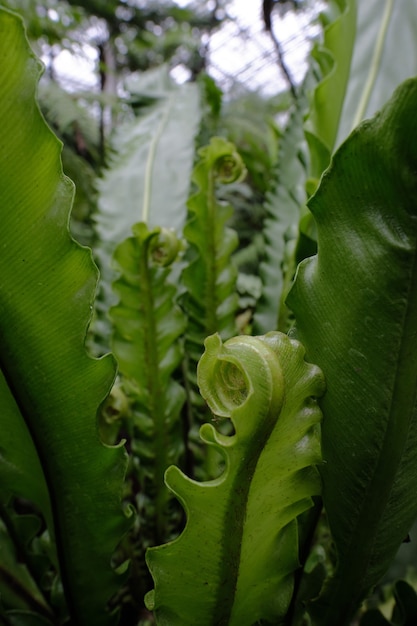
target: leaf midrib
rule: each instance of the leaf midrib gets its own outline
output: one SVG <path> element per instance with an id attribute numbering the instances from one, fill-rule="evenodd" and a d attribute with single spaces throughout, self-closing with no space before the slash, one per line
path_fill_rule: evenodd
<path id="1" fill-rule="evenodd" d="M 366 575 L 383 518 L 388 505 L 407 442 L 413 410 L 416 404 L 417 388 L 417 357 L 410 360 L 409 355 L 417 355 L 417 333 L 416 329 L 417 311 L 417 239 L 414 243 L 414 253 L 408 292 L 407 304 L 404 315 L 403 329 L 399 348 L 386 430 L 380 454 L 374 472 L 362 501 L 363 503 L 348 545 L 344 551 L 345 555 L 354 555 L 358 546 L 363 546 L 358 558 L 353 559 L 345 558 L 337 573 L 338 587 L 345 592 L 332 595 L 337 599 L 337 606 L 331 605 L 324 625 L 333 626 L 335 622 L 342 626 L 347 622 L 362 598 L 352 597 L 352 588 L 358 588 L 357 579 L 366 580 Z M 362 595 L 369 591 L 361 585 Z M 346 598 L 344 602 L 340 602 L 342 597 Z M 398 400 L 405 397 L 405 401 Z"/>

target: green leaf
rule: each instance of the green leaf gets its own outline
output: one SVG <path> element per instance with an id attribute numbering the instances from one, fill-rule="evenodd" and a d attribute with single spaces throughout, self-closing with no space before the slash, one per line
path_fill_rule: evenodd
<path id="1" fill-rule="evenodd" d="M 194 141 L 200 119 L 198 88 L 195 84 L 174 85 L 167 75 L 167 67 L 162 67 L 145 75 L 141 80 L 146 81 L 143 85 L 131 86 L 135 91 L 151 97 L 153 101 L 137 119 L 130 120 L 119 126 L 112 140 L 113 155 L 102 179 L 99 183 L 99 211 L 96 217 L 96 227 L 100 241 L 113 243 L 112 247 L 129 237 L 133 224 L 143 220 L 150 227 L 160 226 L 181 231 L 186 219 L 186 205 L 194 153 Z"/>
<path id="2" fill-rule="evenodd" d="M 209 423 L 201 428 L 202 440 L 220 451 L 225 459 L 225 472 L 214 480 L 203 483 L 192 481 L 173 466 L 166 472 L 166 482 L 184 506 L 187 516 L 186 526 L 181 536 L 169 544 L 148 550 L 147 561 L 155 582 L 155 590 L 147 596 L 148 607 L 155 611 L 157 623 L 173 626 L 226 624 L 230 626 L 250 626 L 263 619 L 276 623 L 286 614 L 293 593 L 293 572 L 298 566 L 297 517 L 312 505 L 311 496 L 320 492 L 320 482 L 314 465 L 321 461 L 318 426 L 322 417 L 315 398 L 323 394 L 324 382 L 320 369 L 303 361 L 304 348 L 281 333 L 270 333 L 263 337 L 236 337 L 223 344 L 218 334 L 206 339 L 206 350 L 199 364 L 198 377 L 201 391 L 214 414 L 221 418 L 231 418 L 235 431 L 231 436 L 222 435 Z"/>
<path id="3" fill-rule="evenodd" d="M 220 186 L 238 182 L 246 176 L 246 168 L 234 145 L 220 137 L 213 137 L 208 145 L 198 151 L 199 159 L 193 171 L 192 180 L 197 189 L 188 200 L 189 215 L 184 231 L 184 236 L 189 246 L 184 257 L 186 264 L 181 276 L 182 285 L 185 289 L 180 301 L 188 320 L 185 335 L 185 360 L 184 364 L 185 384 L 188 393 L 190 445 L 194 458 L 202 471 L 200 478 L 213 477 L 218 474 L 219 458 L 210 447 L 203 450 L 198 439 L 198 426 L 206 421 L 208 412 L 198 393 L 196 377 L 197 364 L 204 350 L 204 340 L 210 334 L 218 332 L 224 341 L 236 334 L 236 315 L 238 307 L 237 280 L 237 269 L 232 256 L 238 245 L 237 232 L 226 225 L 233 214 L 233 206 L 217 200 Z"/>
<path id="4" fill-rule="evenodd" d="M 0 60 L 2 90 L 0 100 L 0 208 L 1 214 L 0 247 L 2 254 L 0 283 L 1 389 L 1 443 L 3 459 L 12 458 L 20 477 L 16 487 L 26 492 L 31 487 L 32 475 L 41 477 L 40 464 L 47 485 L 54 525 L 51 531 L 55 538 L 61 574 L 70 613 L 74 622 L 80 625 L 107 625 L 113 621 L 106 609 L 106 603 L 117 589 L 117 578 L 110 565 L 111 555 L 127 524 L 119 504 L 126 457 L 122 448 L 105 448 L 98 439 L 96 419 L 97 408 L 107 394 L 115 375 L 113 359 L 93 360 L 86 354 L 84 342 L 97 276 L 89 250 L 80 248 L 68 235 L 68 221 L 73 191 L 71 183 L 63 176 L 60 161 L 61 145 L 45 124 L 35 101 L 35 91 L 40 72 L 40 64 L 29 49 L 20 19 L 6 10 L 0 10 Z M 12 438 L 4 432 L 9 428 L 20 438 L 26 426 L 27 432 L 17 454 L 11 450 Z M 47 510 L 43 478 L 33 497 Z"/>
<path id="5" fill-rule="evenodd" d="M 302 263 L 288 301 L 295 314 L 298 337 L 306 347 L 307 358 L 317 363 L 326 375 L 327 392 L 323 400 L 323 456 L 326 462 L 321 471 L 324 484 L 323 498 L 338 554 L 338 567 L 315 611 L 319 626 L 348 623 L 359 603 L 385 571 L 417 515 L 417 501 L 411 497 L 417 478 L 417 421 L 416 417 L 417 345 L 417 236 L 416 223 L 417 189 L 415 172 L 417 168 L 417 79 L 406 82 L 397 90 L 392 99 L 376 117 L 360 126 L 339 149 L 316 194 L 309 203 L 318 227 L 318 255 Z"/>
<path id="6" fill-rule="evenodd" d="M 240 180 L 245 176 L 246 170 L 242 160 L 233 144 L 219 137 L 213 137 L 209 144 L 199 150 L 199 160 L 193 172 L 192 179 L 198 190 L 189 198 L 188 205 L 190 216 L 184 229 L 184 236 L 191 245 L 186 258 L 188 264 L 182 273 L 182 281 L 187 290 L 182 302 L 188 317 L 187 339 L 192 357 L 196 362 L 203 352 L 203 341 L 208 334 L 219 332 L 224 339 L 233 335 L 235 331 L 235 316 L 237 305 L 236 280 L 237 272 L 230 257 L 238 245 L 236 232 L 225 226 L 233 211 L 232 207 L 218 202 L 216 198 L 216 187 Z"/>
<path id="7" fill-rule="evenodd" d="M 344 140 L 353 128 L 363 119 L 371 116 L 382 107 L 400 82 L 417 74 L 417 40 L 415 35 L 417 28 L 417 13 L 415 0 L 403 0 L 399 2 L 394 0 L 368 0 L 364 2 L 358 2 L 358 25 L 351 70 L 338 137 L 338 143 Z"/>
<path id="8" fill-rule="evenodd" d="M 304 132 L 309 143 L 310 155 L 310 176 L 319 179 L 328 165 L 335 145 L 348 79 L 356 31 L 356 0 L 331 0 L 328 9 L 329 15 L 324 12 L 320 15 L 323 28 L 323 43 L 314 45 L 311 55 L 318 64 L 322 75 L 322 79 L 313 92 Z M 330 13 L 336 13 L 337 17 L 333 17 Z"/>
<path id="9" fill-rule="evenodd" d="M 159 227 L 150 231 L 143 222 L 133 227 L 134 236 L 127 239 L 116 248 L 114 257 L 121 275 L 113 286 L 120 302 L 109 310 L 113 327 L 112 348 L 118 360 L 122 381 L 132 403 L 132 419 L 135 433 L 132 442 L 132 456 L 140 458 L 137 473 L 142 498 L 148 497 L 152 503 L 152 514 L 145 520 L 142 530 L 142 542 L 146 538 L 152 545 L 166 541 L 170 535 L 168 506 L 172 498 L 164 484 L 164 473 L 168 466 L 178 462 L 184 447 L 182 439 L 182 426 L 180 414 L 185 398 L 185 390 L 172 378 L 183 357 L 179 339 L 185 328 L 185 317 L 175 302 L 177 288 L 170 280 L 171 262 L 175 260 L 179 242 L 174 233 L 162 231 Z"/>
<path id="10" fill-rule="evenodd" d="M 7 624 L 11 626 L 51 626 L 52 622 L 41 617 L 35 613 L 27 611 L 16 611 L 7 612 Z"/>

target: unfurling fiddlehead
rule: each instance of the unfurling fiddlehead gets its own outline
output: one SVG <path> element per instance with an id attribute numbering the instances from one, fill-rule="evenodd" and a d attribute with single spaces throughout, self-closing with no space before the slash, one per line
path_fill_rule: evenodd
<path id="1" fill-rule="evenodd" d="M 200 389 L 214 414 L 232 421 L 235 432 L 229 436 L 221 434 L 209 423 L 200 428 L 203 441 L 218 450 L 225 459 L 225 471 L 214 480 L 199 483 L 188 478 L 177 468 L 171 466 L 166 474 L 167 485 L 182 503 L 187 515 L 187 524 L 182 534 L 173 542 L 147 551 L 147 561 L 155 582 L 155 589 L 147 597 L 148 606 L 155 611 L 158 623 L 168 623 L 172 626 L 212 626 L 217 623 L 232 626 L 250 626 L 262 620 L 277 624 L 286 614 L 293 595 L 293 575 L 298 566 L 298 542 L 297 517 L 312 506 L 311 497 L 320 493 L 320 481 L 315 465 L 321 461 L 319 432 L 321 416 L 316 399 L 324 392 L 324 380 L 320 369 L 304 362 L 304 348 L 278 331 L 261 337 L 236 337 L 223 344 L 218 334 L 206 339 L 206 351 L 197 367 Z"/>
<path id="2" fill-rule="evenodd" d="M 114 257 L 121 275 L 113 286 L 120 302 L 109 310 L 113 326 L 112 348 L 118 360 L 122 386 L 129 399 L 132 418 L 126 422 L 131 450 L 132 470 L 129 474 L 133 500 L 139 514 L 137 537 L 132 540 L 136 545 L 136 561 L 139 567 L 143 560 L 143 548 L 169 539 L 178 521 L 172 496 L 166 488 L 163 478 L 166 468 L 173 463 L 180 463 L 184 448 L 180 415 L 184 400 L 185 392 L 172 376 L 183 358 L 179 337 L 184 333 L 185 321 L 184 315 L 176 304 L 177 289 L 169 280 L 171 265 L 177 255 L 180 246 L 174 232 L 157 228 L 151 230 L 142 222 L 133 227 L 134 236 L 127 239 L 116 249 Z"/>
<path id="3" fill-rule="evenodd" d="M 155 234 L 149 241 L 149 256 L 153 263 L 162 267 L 170 266 L 176 259 L 181 249 L 181 242 L 173 229 L 161 228 L 156 228 L 151 232 Z M 141 233 L 141 223 L 133 227 L 133 233 L 137 235 L 140 239 Z"/>
<path id="4" fill-rule="evenodd" d="M 187 350 L 196 363 L 203 352 L 204 338 L 217 331 L 223 338 L 232 336 L 235 331 L 234 319 L 237 303 L 236 286 L 236 270 L 231 261 L 231 256 L 237 246 L 237 233 L 225 226 L 232 213 L 232 207 L 219 203 L 216 199 L 216 185 L 235 182 L 245 176 L 246 171 L 243 162 L 237 153 L 234 145 L 220 138 L 213 138 L 210 144 L 199 150 L 200 159 L 194 170 L 192 179 L 199 189 L 188 201 L 189 219 L 184 230 L 184 235 L 190 246 L 187 256 L 189 263 L 182 276 L 183 283 L 188 290 L 182 302 L 189 318 L 189 330 L 187 330 Z"/>
<path id="5" fill-rule="evenodd" d="M 187 362 L 186 372 L 189 394 L 189 421 L 191 426 L 200 424 L 207 419 L 207 409 L 201 405 L 196 382 L 196 365 L 204 350 L 204 339 L 217 331 L 224 340 L 236 334 L 235 318 L 238 304 L 236 287 L 237 271 L 233 263 L 232 255 L 238 245 L 237 234 L 225 225 L 232 214 L 232 208 L 217 201 L 216 196 L 217 186 L 238 181 L 244 177 L 246 172 L 244 165 L 233 144 L 221 138 L 213 138 L 210 143 L 199 151 L 200 159 L 194 170 L 192 179 L 197 188 L 196 193 L 188 200 L 189 218 L 184 230 L 184 235 L 189 244 L 185 258 L 189 262 L 182 275 L 182 282 L 186 290 L 181 302 L 188 319 L 185 341 L 185 350 Z M 205 468 L 203 472 L 204 476 L 216 474 L 216 469 L 211 464 L 200 459 Z M 196 446 L 193 450 L 197 457 L 202 453 Z M 195 430 L 194 441 L 198 437 Z"/>

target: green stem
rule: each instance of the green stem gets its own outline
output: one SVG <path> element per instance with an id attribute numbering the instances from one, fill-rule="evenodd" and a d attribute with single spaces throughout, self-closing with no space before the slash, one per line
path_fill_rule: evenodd
<path id="1" fill-rule="evenodd" d="M 186 397 L 184 408 L 182 415 L 182 434 L 185 453 L 184 462 L 184 471 L 189 477 L 194 478 L 195 471 L 194 464 L 194 459 L 192 451 L 190 447 L 190 434 L 193 423 L 193 406 L 191 398 L 192 391 L 188 376 L 189 368 L 189 358 L 184 348 L 184 357 L 181 365 L 182 377 L 182 383 L 185 389 Z"/>
<path id="2" fill-rule="evenodd" d="M 374 51 L 373 57 L 364 90 L 354 117 L 353 128 L 354 128 L 363 120 L 374 87 L 381 61 L 386 35 L 388 28 L 394 5 L 394 0 L 386 0 L 384 12 Z"/>
<path id="3" fill-rule="evenodd" d="M 167 458 L 168 444 L 165 426 L 165 406 L 163 393 L 161 389 L 158 356 L 158 342 L 154 308 L 154 300 L 152 290 L 152 280 L 148 257 L 149 240 L 143 243 L 140 262 L 141 264 L 140 273 L 144 295 L 145 321 L 146 330 L 145 337 L 145 351 L 148 368 L 147 384 L 149 395 L 149 408 L 154 427 L 154 467 L 153 478 L 155 515 L 154 540 L 156 545 L 166 541 L 166 508 L 168 493 L 164 483 L 164 475 L 167 465 Z"/>
<path id="4" fill-rule="evenodd" d="M 211 335 L 218 330 L 217 307 L 216 272 L 217 253 L 216 242 L 216 210 L 215 183 L 213 171 L 210 170 L 208 178 L 207 205 L 207 220 L 206 224 L 207 246 L 207 256 L 208 260 L 207 267 L 207 280 L 205 296 L 206 326 L 204 330 L 205 336 Z"/>

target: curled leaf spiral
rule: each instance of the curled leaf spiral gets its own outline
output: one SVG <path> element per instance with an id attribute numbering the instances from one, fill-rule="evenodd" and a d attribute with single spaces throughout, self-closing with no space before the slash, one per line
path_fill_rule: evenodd
<path id="1" fill-rule="evenodd" d="M 149 230 L 145 223 L 141 222 L 136 224 L 131 228 L 134 235 L 143 246 L 147 249 L 147 253 L 151 262 L 155 265 L 162 267 L 167 267 L 173 263 L 177 258 L 182 247 L 182 243 L 173 229 L 158 227 Z"/>
<path id="2" fill-rule="evenodd" d="M 277 356 L 267 343 L 255 337 L 235 337 L 222 344 L 219 334 L 215 334 L 207 338 L 205 344 L 206 350 L 198 365 L 198 378 L 201 394 L 205 399 L 214 414 L 221 417 L 238 417 L 238 412 L 241 408 L 245 411 L 255 411 L 261 415 L 272 413 L 276 416 L 282 405 L 284 394 L 284 380 L 280 364 Z"/>
<path id="3" fill-rule="evenodd" d="M 206 163 L 206 167 L 213 172 L 215 180 L 221 184 L 230 184 L 234 182 L 239 182 L 245 178 L 247 171 L 243 161 L 233 144 L 219 137 L 214 137 L 207 146 L 205 146 L 199 150 L 199 154 L 202 160 Z"/>
<path id="4" fill-rule="evenodd" d="M 182 245 L 180 240 L 173 229 L 164 228 L 160 228 L 159 232 L 152 239 L 150 243 L 149 250 L 150 257 L 155 264 L 164 267 L 171 265 L 177 258 L 180 251 L 181 251 Z"/>

